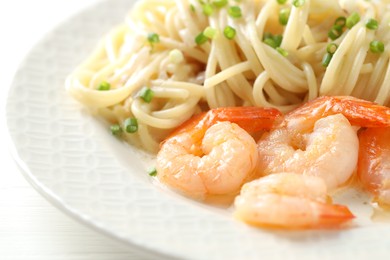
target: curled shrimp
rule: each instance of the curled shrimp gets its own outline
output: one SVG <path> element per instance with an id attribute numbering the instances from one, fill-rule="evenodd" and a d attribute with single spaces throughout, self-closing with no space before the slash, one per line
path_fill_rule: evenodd
<path id="1" fill-rule="evenodd" d="M 286 115 L 284 123 L 279 127 L 267 134 L 258 142 L 259 158 L 259 166 L 263 174 L 267 175 L 276 172 L 298 172 L 306 175 L 322 177 L 329 189 L 333 189 L 342 185 L 353 175 L 358 159 L 359 141 L 357 135 L 358 128 L 351 126 L 355 125 L 365 127 L 382 127 L 389 124 L 390 113 L 388 108 L 366 101 L 350 97 L 320 97 L 306 104 Z"/>
<path id="2" fill-rule="evenodd" d="M 271 129 L 281 114 L 278 110 L 252 107 L 243 107 L 239 108 L 225 108 L 215 109 L 196 117 L 185 123 L 163 142 L 157 157 L 156 169 L 158 173 L 157 176 L 161 182 L 192 197 L 203 198 L 207 195 L 217 195 L 237 192 L 244 182 L 251 178 L 258 160 L 258 154 L 256 150 L 256 143 L 252 137 L 247 131 L 254 132 L 263 129 Z"/>
<path id="3" fill-rule="evenodd" d="M 390 208 L 390 127 L 385 128 L 371 128 L 365 129 L 359 133 L 360 148 L 359 151 L 358 174 L 359 179 L 364 188 L 375 196 L 374 201 L 376 201 L 380 207 Z"/>
<path id="4" fill-rule="evenodd" d="M 235 198 L 235 217 L 251 225 L 292 229 L 296 229 L 328 227 L 340 227 L 355 217 L 353 215 L 346 206 L 332 204 L 328 202 L 327 191 L 326 185 L 322 179 L 318 177 L 292 173 L 276 173 L 247 183 L 242 187 L 240 195 Z"/>

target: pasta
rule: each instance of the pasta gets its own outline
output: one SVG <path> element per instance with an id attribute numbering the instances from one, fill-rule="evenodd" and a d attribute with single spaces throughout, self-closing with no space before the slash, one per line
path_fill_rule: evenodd
<path id="1" fill-rule="evenodd" d="M 209 0 L 139 0 L 126 18 L 125 22 L 114 29 L 102 40 L 92 55 L 81 64 L 67 79 L 66 86 L 69 93 L 95 113 L 117 126 L 111 130 L 121 132 L 125 140 L 151 151 L 156 151 L 160 142 L 174 128 L 198 112 L 212 108 L 231 106 L 264 106 L 277 108 L 283 112 L 288 112 L 302 103 L 323 95 L 351 95 L 386 105 L 390 105 L 390 23 L 390 1 L 338 0 L 323 1 L 319 0 L 243 0 L 239 1 Z"/>

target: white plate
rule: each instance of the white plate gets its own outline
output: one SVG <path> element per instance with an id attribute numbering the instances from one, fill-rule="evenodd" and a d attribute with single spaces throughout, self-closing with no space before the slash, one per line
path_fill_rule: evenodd
<path id="1" fill-rule="evenodd" d="M 228 210 L 214 207 L 190 200 L 153 184 L 146 171 L 151 165 L 150 159 L 142 153 L 112 137 L 104 125 L 90 115 L 64 92 L 64 79 L 75 66 L 86 57 L 99 40 L 113 25 L 121 22 L 134 1 L 124 0 L 109 0 L 101 3 L 77 15 L 53 31 L 34 48 L 19 69 L 9 94 L 7 106 L 7 121 L 16 159 L 28 180 L 49 200 L 70 215 L 88 225 L 106 234 L 124 241 L 128 244 L 160 256 L 197 259 L 257 259 L 261 257 L 270 258 L 324 258 L 361 259 L 377 257 L 382 258 L 390 255 L 390 223 L 370 220 L 370 206 L 355 202 L 351 207 L 354 212 L 359 212 L 355 226 L 347 230 L 290 232 L 270 231 L 249 227 L 232 219 Z M 357 194 L 343 194 L 349 200 Z"/>

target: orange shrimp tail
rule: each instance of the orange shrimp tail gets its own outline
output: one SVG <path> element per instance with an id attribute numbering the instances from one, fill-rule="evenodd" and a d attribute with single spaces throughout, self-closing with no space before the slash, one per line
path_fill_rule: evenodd
<path id="1" fill-rule="evenodd" d="M 207 112 L 201 113 L 192 117 L 177 128 L 167 137 L 170 138 L 184 132 L 190 132 L 197 139 L 202 138 L 206 130 L 215 123 L 221 121 L 227 121 L 235 123 L 248 132 L 253 133 L 262 130 L 269 130 L 281 121 L 282 113 L 278 110 L 274 108 L 246 107 L 225 107 L 223 108 L 218 108 L 210 110 Z"/>
<path id="2" fill-rule="evenodd" d="M 380 197 L 381 191 L 390 191 L 390 178 L 388 174 L 390 167 L 390 127 L 385 128 L 369 128 L 359 132 L 359 155 L 357 173 L 359 181 L 364 189 L 377 197 L 376 201 L 383 203 L 386 199 L 381 199 Z M 390 199 L 387 198 L 387 203 L 390 204 Z"/>
<path id="3" fill-rule="evenodd" d="M 349 120 L 351 124 L 363 127 L 386 127 L 390 126 L 390 108 L 388 107 L 379 105 L 373 102 L 368 101 L 348 96 L 323 96 L 306 103 L 300 107 L 288 114 L 289 117 L 307 116 L 310 115 L 320 117 L 325 117 L 334 114 L 341 113 Z"/>
<path id="4" fill-rule="evenodd" d="M 355 218 L 355 217 L 350 210 L 346 206 L 334 204 L 321 204 L 320 209 L 321 212 L 319 221 L 319 225 L 325 227 L 330 228 L 328 227 L 333 227 L 335 228 L 340 227 Z"/>
<path id="5" fill-rule="evenodd" d="M 248 132 L 256 132 L 262 130 L 268 130 L 274 127 L 281 119 L 282 113 L 278 110 L 274 108 L 248 107 L 226 107 L 224 108 L 219 108 L 211 110 L 207 113 L 204 123 L 207 128 L 219 121 L 227 121 L 235 123 Z"/>

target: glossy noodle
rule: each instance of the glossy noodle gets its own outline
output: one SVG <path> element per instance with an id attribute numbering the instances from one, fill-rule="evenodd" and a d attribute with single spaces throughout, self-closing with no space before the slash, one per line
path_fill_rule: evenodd
<path id="1" fill-rule="evenodd" d="M 389 64 L 390 36 L 390 12 L 389 1 L 338 1 L 334 0 L 278 1 L 255 1 L 141 0 L 136 3 L 126 18 L 125 22 L 112 30 L 100 43 L 92 55 L 81 64 L 67 79 L 67 88 L 70 94 L 97 114 L 123 129 L 122 137 L 131 143 L 139 145 L 150 151 L 157 151 L 159 142 L 173 129 L 198 112 L 212 108 L 232 106 L 256 106 L 274 107 L 284 112 L 290 111 L 302 103 L 323 95 L 351 95 L 385 105 L 390 105 L 390 68 Z M 128 127 L 130 117 L 136 120 L 136 131 L 131 131 L 132 126 Z"/>

